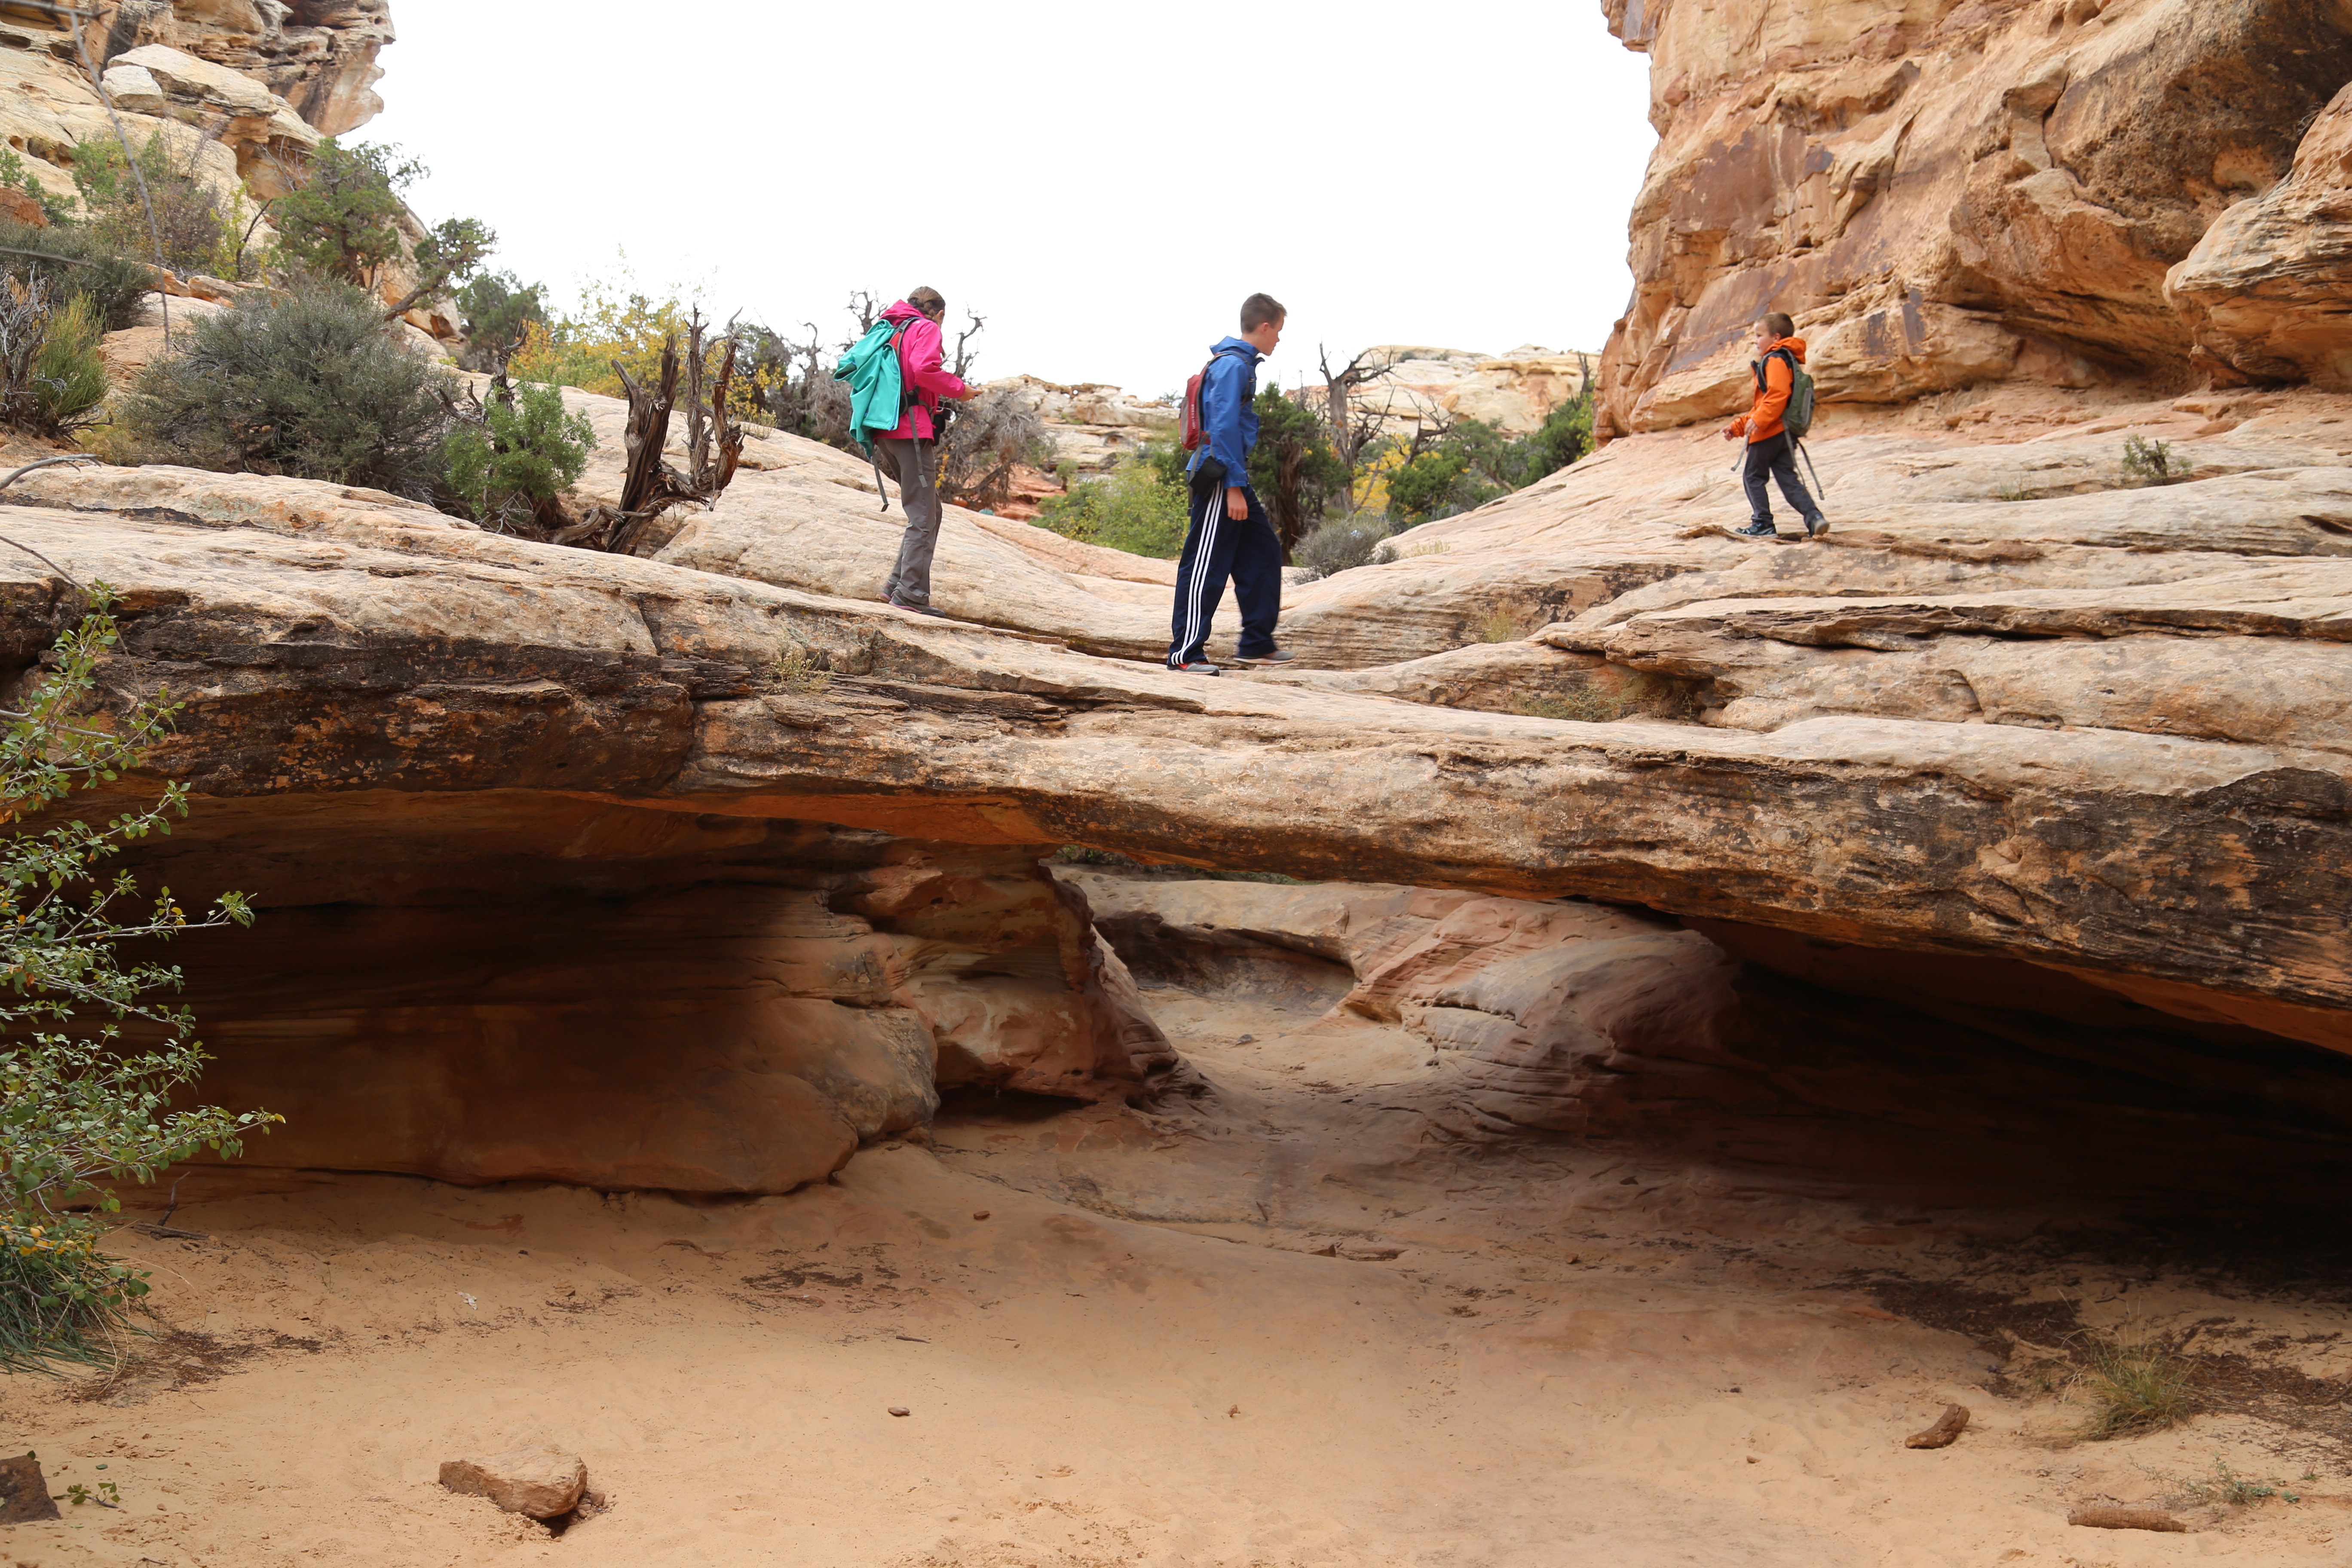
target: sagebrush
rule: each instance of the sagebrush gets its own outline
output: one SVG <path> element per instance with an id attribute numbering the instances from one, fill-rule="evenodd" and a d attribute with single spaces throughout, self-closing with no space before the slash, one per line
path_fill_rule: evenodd
<path id="1" fill-rule="evenodd" d="M 407 353 L 387 331 L 380 305 L 351 285 L 311 282 L 286 291 L 247 295 L 236 307 L 175 329 L 174 351 L 150 363 L 134 381 L 118 413 L 130 447 L 144 458 L 217 470 L 285 475 L 380 489 L 428 501 L 441 492 L 451 378 Z"/>

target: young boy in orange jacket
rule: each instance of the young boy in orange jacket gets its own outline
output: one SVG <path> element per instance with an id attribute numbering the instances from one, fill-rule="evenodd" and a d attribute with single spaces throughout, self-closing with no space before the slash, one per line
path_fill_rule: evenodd
<path id="1" fill-rule="evenodd" d="M 1789 315 L 1777 311 L 1767 314 L 1759 323 L 1757 342 L 1759 359 L 1752 366 L 1758 384 L 1750 412 L 1724 429 L 1724 439 L 1748 438 L 1742 479 L 1751 508 L 1750 526 L 1737 531 L 1753 538 L 1778 537 L 1769 501 L 1768 479 L 1777 481 L 1786 500 L 1804 521 L 1808 539 L 1828 532 L 1830 525 L 1800 479 L 1795 461 L 1795 444 L 1781 422 L 1795 384 L 1794 366 L 1806 361 L 1806 344 L 1794 335 L 1794 322 Z"/>

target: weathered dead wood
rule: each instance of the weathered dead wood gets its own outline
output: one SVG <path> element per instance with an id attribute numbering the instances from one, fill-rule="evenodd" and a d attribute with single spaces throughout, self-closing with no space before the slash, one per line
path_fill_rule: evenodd
<path id="1" fill-rule="evenodd" d="M 668 509 L 685 502 L 709 506 L 724 491 L 737 471 L 745 437 L 740 426 L 726 406 L 735 371 L 736 349 L 731 322 L 717 372 L 709 374 L 706 326 L 698 310 L 690 319 L 687 351 L 682 363 L 676 333 L 666 338 L 656 383 L 643 386 L 616 365 L 629 404 L 624 485 L 618 507 L 595 507 L 579 522 L 554 534 L 554 542 L 619 553 L 635 553 L 655 523 Z M 689 474 L 682 476 L 664 460 L 673 411 L 678 406 L 680 374 L 684 374 Z"/>
<path id="2" fill-rule="evenodd" d="M 2167 1532 L 2188 1532 L 2189 1526 L 2160 1510 L 2137 1509 L 2106 1505 L 2092 1505 L 2074 1509 L 2067 1517 L 2070 1526 L 2120 1530 L 2138 1530 Z"/>
<path id="3" fill-rule="evenodd" d="M 1967 1407 L 1950 1403 L 1937 1421 L 1927 1428 L 1912 1436 L 1906 1440 L 1906 1447 L 1916 1449 L 1945 1448 L 1954 1443 L 1969 1425 L 1971 1414 Z"/>

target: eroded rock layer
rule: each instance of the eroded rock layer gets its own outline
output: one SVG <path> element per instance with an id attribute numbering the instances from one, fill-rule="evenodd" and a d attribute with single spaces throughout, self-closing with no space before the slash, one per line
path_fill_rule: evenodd
<path id="1" fill-rule="evenodd" d="M 1332 1045 L 1402 1035 L 1426 1061 L 1392 1069 L 1377 1087 L 1440 1125 L 1557 1129 L 1604 1148 L 1684 1152 L 1753 1179 L 1934 1201 L 2124 1201 L 2167 1210 L 2297 1195 L 2299 1205 L 2329 1209 L 2352 1193 L 2352 1061 L 2327 1050 L 2230 1026 L 2191 1023 L 2060 973 L 2004 961 L 1885 953 L 1720 921 L 1679 922 L 1589 904 L 1338 883 L 1297 887 L 1079 871 L 1101 929 L 1148 987 L 1172 984 L 1196 995 L 1324 1009 L 1303 1039 Z"/>
<path id="2" fill-rule="evenodd" d="M 138 862 L 188 898 L 236 886 L 263 910 L 259 931 L 202 933 L 171 947 L 217 1061 L 205 1077 L 208 1096 L 288 1117 L 243 1165 L 411 1172 L 466 1184 L 529 1178 L 711 1193 L 785 1191 L 835 1170 L 861 1142 L 927 1123 L 942 1087 L 1009 1089 L 1083 1100 L 1126 1098 L 1173 1063 L 1119 964 L 1095 938 L 1084 900 L 1038 869 L 1039 850 L 927 845 L 803 823 L 643 810 L 540 792 L 366 793 L 215 801 Z"/>

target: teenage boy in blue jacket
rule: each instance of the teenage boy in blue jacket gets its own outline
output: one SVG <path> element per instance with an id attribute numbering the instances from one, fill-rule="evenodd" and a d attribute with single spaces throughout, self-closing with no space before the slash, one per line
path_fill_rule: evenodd
<path id="1" fill-rule="evenodd" d="M 1205 659 L 1204 647 L 1229 575 L 1243 620 L 1238 658 L 1241 663 L 1287 663 L 1294 656 L 1276 647 L 1273 635 L 1280 608 L 1283 555 L 1280 541 L 1248 480 L 1247 461 L 1260 426 L 1254 409 L 1256 364 L 1276 347 L 1286 315 L 1284 306 L 1265 293 L 1255 293 L 1243 302 L 1240 335 L 1217 342 L 1202 380 L 1201 400 L 1202 442 L 1190 462 L 1190 527 L 1178 568 L 1168 666 L 1185 674 L 1216 676 L 1220 667 Z"/>

